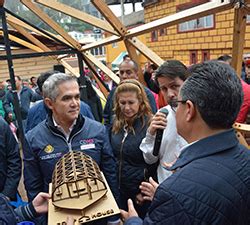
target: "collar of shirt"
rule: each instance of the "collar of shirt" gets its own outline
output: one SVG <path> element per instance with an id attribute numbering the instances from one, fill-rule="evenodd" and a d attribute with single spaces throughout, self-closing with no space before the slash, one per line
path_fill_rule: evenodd
<path id="1" fill-rule="evenodd" d="M 198 141 L 198 140 L 195 141 L 190 143 L 184 146 L 180 149 L 180 153 L 184 151 L 185 149 Z"/>
<path id="2" fill-rule="evenodd" d="M 74 121 L 70 127 L 69 128 L 69 132 L 67 132 L 58 124 L 56 122 L 53 116 L 52 117 L 53 123 L 56 128 L 64 134 L 67 140 L 68 140 L 72 130 L 73 130 L 75 123 L 76 125 L 76 120 L 74 120 Z"/>

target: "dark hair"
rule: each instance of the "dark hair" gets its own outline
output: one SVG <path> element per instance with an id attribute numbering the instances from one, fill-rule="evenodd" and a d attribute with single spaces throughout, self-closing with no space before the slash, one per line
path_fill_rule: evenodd
<path id="1" fill-rule="evenodd" d="M 229 55 L 225 54 L 219 57 L 218 57 L 217 61 L 218 60 L 226 62 L 232 59 L 233 58 Z"/>
<path id="2" fill-rule="evenodd" d="M 42 87 L 45 81 L 52 75 L 56 73 L 60 73 L 58 71 L 52 70 L 50 71 L 46 71 L 48 72 L 41 73 L 37 80 L 37 85 L 39 89 L 39 90 L 42 94 Z"/>
<path id="3" fill-rule="evenodd" d="M 150 67 L 152 70 L 156 70 L 158 68 L 157 65 L 153 64 L 151 64 Z"/>
<path id="4" fill-rule="evenodd" d="M 185 65 L 181 62 L 177 60 L 166 60 L 155 72 L 155 77 L 156 81 L 157 81 L 159 77 L 169 77 L 173 79 L 177 77 L 184 81 L 189 77 L 190 73 Z"/>
<path id="5" fill-rule="evenodd" d="M 33 76 L 30 78 L 30 82 L 32 82 L 32 79 L 35 78 L 37 78 Z"/>
<path id="6" fill-rule="evenodd" d="M 22 80 L 20 76 L 15 76 L 20 82 Z"/>
<path id="7" fill-rule="evenodd" d="M 127 59 L 125 58 L 129 58 L 130 60 L 130 56 L 127 54 L 126 53 L 123 57 L 123 61 Z"/>
<path id="8" fill-rule="evenodd" d="M 193 102 L 197 108 L 202 118 L 206 123 L 209 127 L 214 128 L 226 129 L 231 128 L 237 116 L 241 106 L 243 99 L 243 93 L 241 84 L 240 80 L 237 76 L 236 72 L 227 64 L 216 61 L 208 61 L 203 63 L 194 65 L 192 68 L 191 73 L 192 74 L 184 83 L 180 91 L 180 95 L 182 98 L 182 100 L 189 100 Z"/>
<path id="9" fill-rule="evenodd" d="M 126 63 L 127 64 L 132 64 L 133 65 L 133 69 L 137 72 L 138 72 L 139 68 L 137 63 L 134 61 L 130 59 L 128 60 L 126 60 L 122 62 L 119 66 L 119 69 L 121 65 Z"/>

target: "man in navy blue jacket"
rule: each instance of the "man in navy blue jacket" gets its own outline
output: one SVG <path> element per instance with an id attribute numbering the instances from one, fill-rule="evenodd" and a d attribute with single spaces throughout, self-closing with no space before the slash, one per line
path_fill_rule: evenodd
<path id="1" fill-rule="evenodd" d="M 0 117 L 0 192 L 12 200 L 16 198 L 17 189 L 21 175 L 21 160 L 19 151 L 18 144 L 8 124 Z"/>
<path id="2" fill-rule="evenodd" d="M 25 131 L 26 126 L 28 111 L 30 107 L 30 103 L 41 99 L 41 96 L 38 94 L 34 92 L 29 88 L 25 86 L 23 86 L 21 77 L 19 76 L 15 76 L 16 88 L 17 93 L 20 107 L 22 121 L 23 123 L 23 128 Z M 13 118 L 13 113 L 15 112 L 15 108 L 14 107 L 14 112 L 11 106 L 14 106 L 14 97 L 13 90 L 9 90 L 6 94 L 6 96 L 4 102 L 4 108 L 6 112 L 7 116 L 8 119 L 12 120 Z"/>
<path id="3" fill-rule="evenodd" d="M 183 148 L 181 154 L 175 164 L 170 168 L 174 173 L 159 186 L 156 192 L 150 208 L 144 221 L 137 217 L 132 201 L 129 199 L 129 212 L 122 212 L 126 225 L 148 224 L 195 225 L 207 224 L 212 225 L 250 225 L 250 178 L 249 174 L 250 168 L 250 154 L 249 150 L 239 144 L 232 126 L 236 118 L 242 102 L 243 94 L 241 84 L 234 70 L 229 66 L 219 62 L 211 61 L 196 65 L 191 70 L 192 75 L 187 79 L 182 87 L 176 103 L 176 117 L 178 133 L 190 144 Z"/>
<path id="4" fill-rule="evenodd" d="M 43 88 L 44 102 L 51 112 L 45 121 L 42 122 L 26 134 L 27 143 L 27 147 L 24 151 L 24 180 L 29 202 L 41 191 L 48 192 L 48 186 L 51 181 L 55 164 L 63 155 L 70 151 L 81 151 L 87 154 L 93 158 L 99 166 L 101 170 L 104 174 L 111 189 L 116 199 L 119 197 L 116 174 L 116 165 L 109 139 L 104 125 L 96 121 L 90 119 L 79 114 L 80 108 L 80 95 L 78 83 L 75 77 L 61 73 L 57 73 L 49 77 L 44 83 Z"/>
<path id="5" fill-rule="evenodd" d="M 43 100 L 37 102 L 29 109 L 27 118 L 27 122 L 25 131 L 26 133 L 30 130 L 32 129 L 41 122 L 46 119 L 49 110 L 45 104 Z M 44 73 L 40 73 L 42 74 L 38 77 L 37 83 L 38 87 L 38 91 L 42 94 L 42 87 L 45 81 L 52 75 L 56 73 L 58 73 L 58 71 L 55 71 L 51 70 L 53 71 L 48 71 Z M 91 119 L 94 119 L 94 117 L 89 106 L 85 103 L 82 100 L 80 103 L 80 112 L 82 115 L 87 117 Z"/>

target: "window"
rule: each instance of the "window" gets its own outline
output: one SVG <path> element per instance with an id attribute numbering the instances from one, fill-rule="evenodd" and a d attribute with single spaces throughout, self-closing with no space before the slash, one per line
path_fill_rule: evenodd
<path id="1" fill-rule="evenodd" d="M 247 15 L 247 23 L 250 23 L 250 15 Z"/>
<path id="2" fill-rule="evenodd" d="M 196 19 L 184 22 L 178 25 L 178 32 L 183 32 L 199 30 L 205 29 L 214 28 L 214 15 L 210 15 Z M 209 2 L 208 0 L 191 0 L 190 2 L 182 4 L 177 6 L 176 9 L 177 12 L 189 9 L 196 6 Z"/>
<path id="3" fill-rule="evenodd" d="M 156 31 L 152 31 L 151 34 L 151 40 L 152 42 L 157 41 L 158 41 L 158 32 Z"/>
<path id="4" fill-rule="evenodd" d="M 198 61 L 197 51 L 190 51 L 190 65 L 196 64 Z"/>
<path id="5" fill-rule="evenodd" d="M 115 43 L 112 43 L 112 48 L 117 48 L 118 46 L 117 42 L 113 42 Z"/>
<path id="6" fill-rule="evenodd" d="M 95 55 L 96 56 L 100 56 L 105 55 L 106 51 L 105 53 L 105 48 L 106 47 L 102 46 L 97 48 L 91 49 L 91 54 Z"/>
<path id="7" fill-rule="evenodd" d="M 214 27 L 214 15 L 209 15 L 204 17 L 192 20 L 182 23 L 178 25 L 178 30 L 179 32 L 183 32 L 197 30 L 212 28 Z"/>
<path id="8" fill-rule="evenodd" d="M 159 36 L 165 36 L 167 33 L 166 29 L 164 28 L 163 28 L 159 30 Z"/>
<path id="9" fill-rule="evenodd" d="M 209 60 L 210 60 L 210 55 L 209 50 L 202 50 L 202 62 Z"/>

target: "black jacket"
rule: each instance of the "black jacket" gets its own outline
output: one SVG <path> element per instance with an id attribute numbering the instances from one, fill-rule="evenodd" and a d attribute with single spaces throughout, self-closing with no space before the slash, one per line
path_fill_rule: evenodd
<path id="1" fill-rule="evenodd" d="M 0 119 L 0 192 L 7 196 L 11 199 L 15 199 L 16 193 L 17 193 L 17 189 L 21 174 L 21 162 L 18 144 L 10 129 L 8 124 L 1 118 Z"/>

